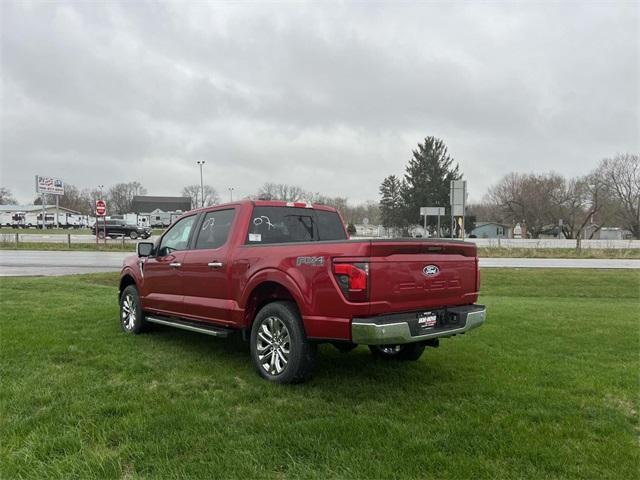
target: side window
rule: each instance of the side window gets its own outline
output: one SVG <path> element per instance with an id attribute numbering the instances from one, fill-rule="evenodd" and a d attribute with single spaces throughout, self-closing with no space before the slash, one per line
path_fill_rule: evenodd
<path id="1" fill-rule="evenodd" d="M 187 249 L 189 237 L 196 217 L 197 216 L 193 215 L 188 217 L 187 217 L 180 220 L 170 228 L 162 238 L 161 243 L 159 247 L 159 251 L 168 254 L 172 251 Z"/>
<path id="2" fill-rule="evenodd" d="M 313 241 L 318 239 L 314 210 L 305 208 L 283 207 L 255 207 L 252 214 L 246 244 L 265 244 Z"/>
<path id="3" fill-rule="evenodd" d="M 318 226 L 319 240 L 346 240 L 347 238 L 342 221 L 338 213 L 329 211 L 317 210 L 316 211 L 318 222 Z"/>
<path id="4" fill-rule="evenodd" d="M 224 245 L 227 240 L 235 214 L 235 209 L 229 209 L 206 213 L 199 231 L 195 249 L 215 249 Z"/>

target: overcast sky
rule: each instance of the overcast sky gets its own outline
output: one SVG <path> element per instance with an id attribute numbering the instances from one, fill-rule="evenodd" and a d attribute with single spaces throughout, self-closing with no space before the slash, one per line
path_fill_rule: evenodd
<path id="1" fill-rule="evenodd" d="M 57 176 L 82 188 L 138 180 L 154 195 L 178 195 L 183 185 L 200 183 L 196 160 L 205 160 L 205 180 L 228 198 L 228 186 L 235 186 L 235 194 L 252 194 L 265 181 L 291 183 L 332 196 L 343 195 L 354 201 L 378 200 L 378 185 L 387 174 L 401 174 L 417 143 L 430 134 L 443 138 L 467 179 L 472 200 L 480 200 L 488 187 L 509 171 L 555 171 L 568 175 L 585 174 L 602 158 L 622 151 L 639 151 L 640 62 L 638 2 L 485 3 L 349 2 L 282 3 L 216 2 L 16 2 L 2 1 L 2 125 L 0 182 L 24 203 L 34 197 L 34 174 Z"/>

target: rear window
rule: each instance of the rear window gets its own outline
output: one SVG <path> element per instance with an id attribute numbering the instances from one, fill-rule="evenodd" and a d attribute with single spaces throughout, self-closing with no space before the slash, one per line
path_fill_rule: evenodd
<path id="1" fill-rule="evenodd" d="M 343 240 L 347 238 L 339 215 L 335 212 L 321 211 L 308 208 L 280 207 L 255 207 L 252 214 L 246 244 L 265 244 L 299 242 L 306 242 L 322 240 Z"/>

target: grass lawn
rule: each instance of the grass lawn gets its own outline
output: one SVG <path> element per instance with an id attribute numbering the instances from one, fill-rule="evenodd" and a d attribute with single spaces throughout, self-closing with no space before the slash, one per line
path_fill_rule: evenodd
<path id="1" fill-rule="evenodd" d="M 488 323 L 470 334 L 445 340 L 416 363 L 389 363 L 374 360 L 364 346 L 343 355 L 328 345 L 321 348 L 316 375 L 308 384 L 282 387 L 264 382 L 253 372 L 247 349 L 239 339 L 223 340 L 164 327 L 136 337 L 124 335 L 119 328 L 114 274 L 45 278 L 1 278 L 0 397 L 1 407 L 0 478 L 178 478 L 454 478 L 637 478 L 640 455 L 638 444 L 640 271 L 576 270 L 483 270 L 483 301 L 488 307 Z"/>

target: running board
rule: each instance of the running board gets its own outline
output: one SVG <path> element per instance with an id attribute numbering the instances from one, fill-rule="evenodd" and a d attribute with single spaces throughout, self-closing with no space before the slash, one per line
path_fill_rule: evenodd
<path id="1" fill-rule="evenodd" d="M 149 322 L 173 327 L 219 337 L 228 337 L 235 330 L 222 327 L 215 326 L 207 324 L 174 318 L 165 317 L 161 317 L 146 315 L 145 320 Z"/>

